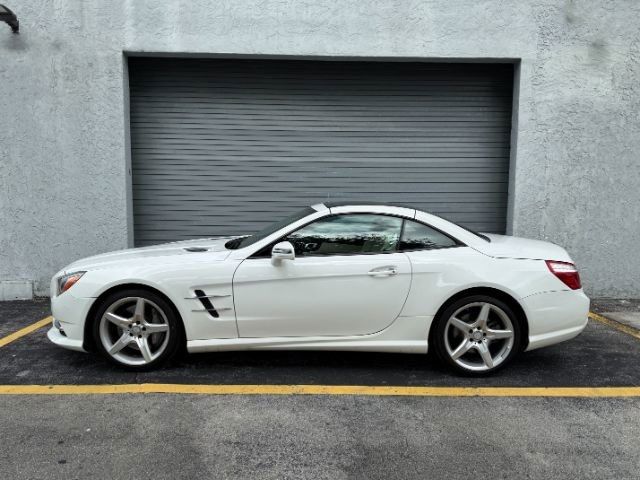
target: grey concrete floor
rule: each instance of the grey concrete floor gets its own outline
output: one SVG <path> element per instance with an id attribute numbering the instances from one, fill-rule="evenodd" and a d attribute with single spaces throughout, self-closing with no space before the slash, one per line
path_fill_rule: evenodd
<path id="1" fill-rule="evenodd" d="M 598 299 L 593 302 L 593 308 L 603 315 L 618 322 L 639 330 L 640 330 L 640 299 Z"/>
<path id="2" fill-rule="evenodd" d="M 48 397 L 12 397 L 2 399 L 0 433 L 3 443 L 0 470 L 6 479 L 175 479 L 179 478 L 324 479 L 466 479 L 470 478 L 519 479 L 638 479 L 640 455 L 640 401 L 631 399 L 445 398 L 222 396 L 144 395 Z"/>
<path id="3" fill-rule="evenodd" d="M 312 396 L 219 396 L 168 394 L 128 394 L 122 395 L 0 396 L 0 479 L 126 479 L 227 478 L 400 479 L 425 478 L 636 479 L 640 477 L 640 398 L 512 398 Z M 599 323 L 591 322 L 583 334 L 571 342 L 525 354 L 501 373 L 483 380 L 455 377 L 423 356 L 358 353 L 282 352 L 246 352 L 184 356 L 162 371 L 137 374 L 123 372 L 90 355 L 60 350 L 47 342 L 43 329 L 0 349 L 0 384 L 165 383 L 287 384 L 493 386 L 640 386 L 640 341 Z M 46 302 L 0 302 L 0 337 L 48 315 Z"/>

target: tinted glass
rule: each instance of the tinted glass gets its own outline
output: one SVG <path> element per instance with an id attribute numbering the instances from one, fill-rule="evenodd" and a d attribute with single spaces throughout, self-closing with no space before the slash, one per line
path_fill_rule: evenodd
<path id="1" fill-rule="evenodd" d="M 400 250 L 404 251 L 409 250 L 419 250 L 441 248 L 455 246 L 456 242 L 451 238 L 432 228 L 420 223 L 406 220 L 400 243 Z"/>
<path id="2" fill-rule="evenodd" d="M 323 218 L 291 234 L 285 239 L 293 244 L 297 255 L 330 255 L 380 253 L 396 251 L 402 224 L 402 219 L 388 216 L 369 214 L 349 214 Z"/>
<path id="3" fill-rule="evenodd" d="M 245 247 L 253 244 L 258 241 L 287 226 L 288 225 L 316 212 L 312 207 L 307 207 L 287 217 L 269 225 L 262 230 L 254 234 L 247 237 L 233 239 L 227 242 L 224 246 L 228 249 L 236 249 Z"/>

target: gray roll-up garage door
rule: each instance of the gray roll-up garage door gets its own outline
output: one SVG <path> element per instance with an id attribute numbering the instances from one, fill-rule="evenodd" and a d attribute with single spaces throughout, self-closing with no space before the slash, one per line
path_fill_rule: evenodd
<path id="1" fill-rule="evenodd" d="M 326 200 L 365 200 L 409 204 L 481 231 L 504 232 L 506 222 L 513 71 L 509 64 L 487 64 L 214 59 L 129 58 L 134 227 L 136 246 L 199 237 L 249 233 L 299 208 Z"/>

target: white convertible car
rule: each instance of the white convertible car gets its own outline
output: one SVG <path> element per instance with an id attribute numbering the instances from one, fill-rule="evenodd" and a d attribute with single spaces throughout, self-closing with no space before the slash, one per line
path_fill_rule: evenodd
<path id="1" fill-rule="evenodd" d="M 585 328 L 590 301 L 582 291 L 578 271 L 567 252 L 555 244 L 500 235 L 475 233 L 439 217 L 412 208 L 382 205 L 325 203 L 309 207 L 251 236 L 192 240 L 104 254 L 77 261 L 55 275 L 50 288 L 54 325 L 48 332 L 49 339 L 59 346 L 82 351 L 97 351 L 114 363 L 130 369 L 148 369 L 162 364 L 185 346 L 188 352 L 271 349 L 312 350 L 354 350 L 426 354 L 429 349 L 458 372 L 483 375 L 504 366 L 520 352 L 546 346 L 576 337 Z"/>

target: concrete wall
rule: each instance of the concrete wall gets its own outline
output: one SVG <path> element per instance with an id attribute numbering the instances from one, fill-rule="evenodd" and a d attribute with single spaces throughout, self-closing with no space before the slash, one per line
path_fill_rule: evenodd
<path id="1" fill-rule="evenodd" d="M 34 280 L 36 293 L 47 294 L 49 276 L 75 258 L 128 246 L 127 198 L 128 194 L 125 67 L 123 51 L 138 52 L 401 57 L 478 59 L 483 58 L 521 58 L 511 227 L 515 234 L 554 241 L 566 247 L 580 265 L 587 292 L 599 296 L 640 296 L 640 253 L 636 252 L 640 231 L 640 61 L 640 3 L 633 1 L 494 0 L 490 1 L 417 0 L 413 1 L 320 0 L 294 1 L 115 0 L 96 2 L 73 0 L 5 0 L 20 18 L 21 35 L 13 35 L 4 23 L 0 28 L 0 280 Z"/>

